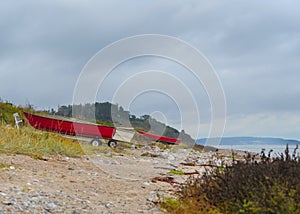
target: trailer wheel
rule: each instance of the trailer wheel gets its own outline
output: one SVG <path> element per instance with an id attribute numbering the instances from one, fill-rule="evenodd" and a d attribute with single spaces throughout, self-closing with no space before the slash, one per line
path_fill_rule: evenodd
<path id="1" fill-rule="evenodd" d="M 93 146 L 101 146 L 102 145 L 102 141 L 100 139 L 96 138 L 94 138 L 94 139 L 90 141 L 90 144 Z"/>
<path id="2" fill-rule="evenodd" d="M 111 140 L 108 142 L 108 146 L 114 148 L 118 147 L 117 146 L 117 141 L 115 140 Z"/>

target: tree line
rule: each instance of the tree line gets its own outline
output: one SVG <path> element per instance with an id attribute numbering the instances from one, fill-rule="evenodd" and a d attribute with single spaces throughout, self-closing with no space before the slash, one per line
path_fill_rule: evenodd
<path id="1" fill-rule="evenodd" d="M 132 126 L 133 128 L 145 131 L 150 131 L 155 134 L 164 135 L 164 136 L 178 138 L 180 133 L 187 140 L 193 139 L 183 131 L 180 132 L 176 129 L 158 121 L 149 115 L 143 115 L 139 117 L 136 116 L 127 111 L 121 106 L 107 102 L 101 103 L 97 102 L 93 104 L 87 103 L 88 104 L 68 105 L 63 105 L 58 107 L 56 112 L 53 108 L 49 113 L 61 116 L 68 117 L 73 117 L 90 121 L 95 122 L 99 124 L 111 126 Z"/>

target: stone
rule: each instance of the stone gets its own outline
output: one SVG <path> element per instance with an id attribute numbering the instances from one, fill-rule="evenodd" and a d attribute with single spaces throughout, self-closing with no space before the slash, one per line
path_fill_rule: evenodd
<path id="1" fill-rule="evenodd" d="M 133 149 L 137 149 L 137 146 L 135 145 L 131 145 L 131 147 L 129 148 Z"/>
<path id="2" fill-rule="evenodd" d="M 152 150 L 151 149 L 151 147 L 149 146 L 145 146 L 144 145 L 143 150 L 148 151 Z"/>
<path id="3" fill-rule="evenodd" d="M 161 152 L 159 156 L 163 158 L 168 158 L 169 154 L 167 151 L 162 151 L 164 152 Z"/>
<path id="4" fill-rule="evenodd" d="M 155 153 L 158 153 L 160 149 L 156 146 L 155 146 L 153 150 Z"/>
<path id="5" fill-rule="evenodd" d="M 47 204 L 47 207 L 50 209 L 56 209 L 57 207 L 57 205 L 53 202 L 51 202 Z"/>
<path id="6" fill-rule="evenodd" d="M 2 204 L 7 205 L 12 205 L 12 202 L 8 201 L 9 200 L 6 200 L 2 201 Z"/>
<path id="7" fill-rule="evenodd" d="M 144 182 L 141 186 L 142 188 L 146 188 L 146 187 L 150 186 L 150 183 L 146 182 Z"/>
<path id="8" fill-rule="evenodd" d="M 79 170 L 78 174 L 82 174 L 86 172 L 83 170 Z"/>
<path id="9" fill-rule="evenodd" d="M 150 191 L 149 194 L 154 195 L 163 195 L 164 193 L 164 191 L 160 190 L 156 190 L 154 191 Z"/>
<path id="10" fill-rule="evenodd" d="M 90 175 L 95 176 L 99 175 L 98 174 L 97 172 L 91 172 Z"/>
<path id="11" fill-rule="evenodd" d="M 170 161 L 174 161 L 175 160 L 175 156 L 171 154 L 168 155 L 168 160 Z"/>

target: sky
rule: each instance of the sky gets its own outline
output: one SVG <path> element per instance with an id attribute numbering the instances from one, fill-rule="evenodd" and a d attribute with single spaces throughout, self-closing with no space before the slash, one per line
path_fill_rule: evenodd
<path id="1" fill-rule="evenodd" d="M 94 0 L 84 1 L 71 0 L 43 1 L 12 1 L 0 1 L 0 99 L 19 105 L 31 104 L 38 109 L 48 109 L 63 105 L 72 104 L 75 86 L 86 64 L 101 49 L 121 39 L 132 36 L 146 34 L 159 34 L 174 37 L 184 41 L 201 52 L 213 67 L 223 88 L 226 102 L 226 125 L 223 136 L 265 136 L 295 139 L 300 139 L 300 20 L 300 1 L 232 1 L 139 1 L 98 1 Z M 210 101 L 204 86 L 195 86 L 192 78 L 182 66 L 168 60 L 157 57 L 141 57 L 122 64 L 115 69 L 99 91 L 96 100 L 100 102 L 110 100 L 117 89 L 129 76 L 131 81 L 139 71 L 163 71 L 171 73 L 184 82 L 194 96 L 199 107 L 200 123 L 200 134 L 195 131 L 197 120 L 193 121 L 194 113 L 187 105 L 184 109 L 188 111 L 183 126 L 181 121 L 180 98 L 166 97 L 154 90 L 137 94 L 132 99 L 128 110 L 137 115 L 150 114 L 177 128 L 182 129 L 196 137 L 207 137 L 212 120 Z M 173 93 L 185 95 L 175 81 L 172 87 Z M 171 85 L 169 78 L 162 79 L 161 84 Z M 142 85 L 152 81 L 150 77 L 139 83 Z M 117 102 L 122 106 L 122 99 Z"/>

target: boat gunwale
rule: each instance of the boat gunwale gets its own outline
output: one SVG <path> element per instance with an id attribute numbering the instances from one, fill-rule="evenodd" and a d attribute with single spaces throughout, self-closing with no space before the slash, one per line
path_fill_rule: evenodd
<path id="1" fill-rule="evenodd" d="M 73 121 L 70 119 L 66 118 L 66 120 L 61 119 L 57 119 L 50 116 L 52 115 L 48 115 L 51 117 L 43 116 L 39 115 L 26 112 L 22 112 L 26 115 L 25 116 L 27 115 L 25 114 L 37 117 L 46 118 L 44 119 L 54 120 L 62 122 L 65 122 L 74 123 L 72 124 L 76 123 L 86 125 L 91 125 L 99 127 L 99 126 L 102 127 L 112 128 L 116 129 L 116 127 L 112 126 L 103 125 L 95 123 L 94 123 L 87 121 L 86 122 L 82 121 Z M 28 119 L 27 116 L 26 118 Z"/>

